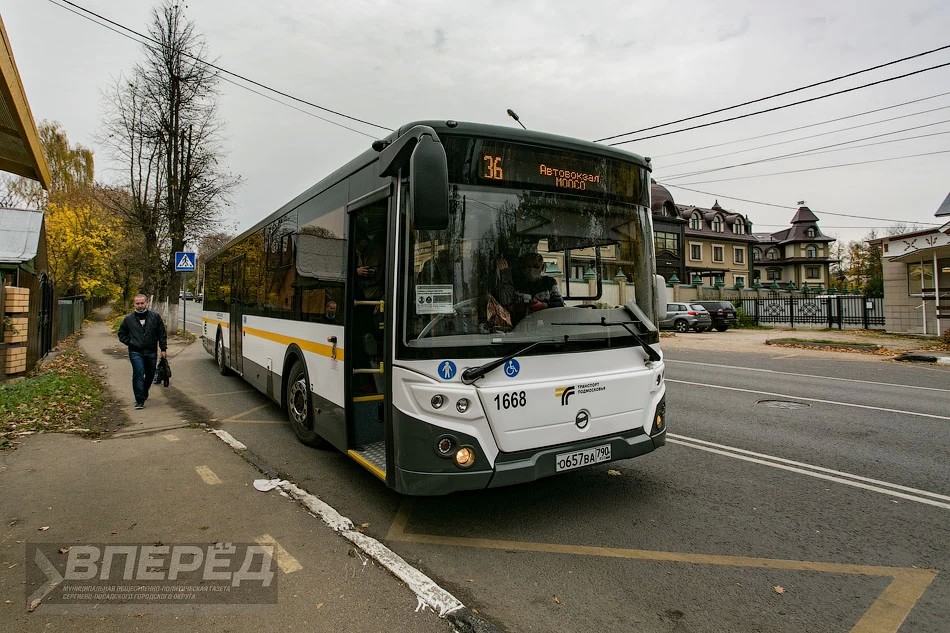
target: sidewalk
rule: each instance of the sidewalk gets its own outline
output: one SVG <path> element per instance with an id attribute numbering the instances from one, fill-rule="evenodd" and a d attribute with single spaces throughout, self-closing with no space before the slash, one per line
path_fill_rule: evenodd
<path id="1" fill-rule="evenodd" d="M 193 427 L 168 400 L 160 385 L 153 386 L 145 410 L 134 410 L 130 383 L 131 369 L 124 350 L 104 322 L 87 323 L 80 344 L 90 361 L 100 366 L 111 391 L 125 406 L 130 423 L 106 439 L 91 441 L 68 435 L 39 435 L 28 438 L 17 450 L 0 454 L 0 632 L 80 631 L 227 631 L 253 633 L 276 630 L 442 633 L 453 630 L 450 618 L 439 618 L 412 590 L 301 505 L 275 490 L 258 492 L 252 482 L 265 476 L 209 431 Z M 129 613 L 117 613 L 115 604 L 103 604 L 90 615 L 76 613 L 80 607 L 41 603 L 28 613 L 26 595 L 37 589 L 25 579 L 34 562 L 24 560 L 30 544 L 50 544 L 54 566 L 59 567 L 55 552 L 83 545 L 129 544 L 166 545 L 277 542 L 277 605 L 259 613 L 237 613 L 193 606 L 190 612 L 173 612 L 165 605 L 132 606 Z M 169 339 L 170 362 L 187 344 Z"/>

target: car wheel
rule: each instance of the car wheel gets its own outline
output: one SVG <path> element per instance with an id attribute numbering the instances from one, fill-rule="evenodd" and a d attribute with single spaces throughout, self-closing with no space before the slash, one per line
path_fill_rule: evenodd
<path id="1" fill-rule="evenodd" d="M 220 375 L 229 375 L 231 372 L 226 363 L 224 346 L 223 343 L 223 338 L 220 332 L 219 332 L 216 339 L 215 352 L 215 359 Z"/>
<path id="2" fill-rule="evenodd" d="M 681 333 L 685 333 L 689 331 L 689 325 L 687 321 L 680 319 L 682 320 L 677 320 L 674 324 L 674 330 Z"/>
<path id="3" fill-rule="evenodd" d="M 724 332 L 728 329 L 728 325 L 723 324 L 725 325 L 719 325 L 715 326 L 715 329 L 720 332 Z"/>
<path id="4" fill-rule="evenodd" d="M 287 383 L 286 403 L 288 418 L 292 428 L 299 441 L 305 445 L 317 448 L 326 448 L 328 444 L 314 429 L 314 417 L 308 379 L 303 364 L 298 360 L 292 365 Z"/>

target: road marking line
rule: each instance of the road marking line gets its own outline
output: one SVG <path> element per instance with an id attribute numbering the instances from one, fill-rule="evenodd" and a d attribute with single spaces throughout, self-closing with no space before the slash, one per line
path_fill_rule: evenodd
<path id="1" fill-rule="evenodd" d="M 783 359 L 795 357 L 802 355 L 798 353 L 790 353 L 792 354 L 787 354 L 780 356 L 776 356 L 770 357 L 775 360 L 779 359 Z"/>
<path id="2" fill-rule="evenodd" d="M 741 388 L 679 380 L 675 380 L 667 378 L 666 382 L 733 391 L 755 394 L 802 401 L 806 401 L 863 409 L 923 417 L 950 421 L 950 417 L 938 415 L 901 410 L 828 400 L 785 394 L 761 391 Z"/>
<path id="3" fill-rule="evenodd" d="M 608 557 L 612 558 L 719 566 L 756 568 L 881 577 L 892 577 L 892 581 L 876 599 L 849 633 L 896 633 L 927 588 L 938 575 L 938 570 L 791 560 L 616 548 L 475 538 L 431 535 L 404 532 L 413 503 L 407 500 L 400 509 L 386 539 L 404 542 L 485 549 Z"/>
<path id="4" fill-rule="evenodd" d="M 740 455 L 727 451 L 703 446 L 668 438 L 671 443 L 684 445 L 693 448 L 721 455 L 772 467 L 813 477 L 885 494 L 903 499 L 946 509 L 950 509 L 950 504 L 870 485 L 856 481 L 811 471 L 804 469 L 772 462 L 766 460 Z"/>
<path id="5" fill-rule="evenodd" d="M 292 573 L 301 570 L 303 567 L 296 558 L 289 553 L 281 544 L 268 534 L 265 534 L 256 538 L 255 541 L 261 545 L 270 545 L 274 546 L 277 565 L 282 572 L 286 574 Z"/>
<path id="6" fill-rule="evenodd" d="M 254 393 L 257 391 L 249 389 L 250 390 L 243 390 L 226 392 L 222 392 L 206 394 L 202 394 L 203 397 L 212 396 L 226 396 L 230 395 L 243 394 Z"/>
<path id="7" fill-rule="evenodd" d="M 287 420 L 279 418 L 271 420 L 263 419 L 249 419 L 243 418 L 237 419 L 229 418 L 216 421 L 217 423 L 221 423 L 248 424 L 282 424 Z"/>
<path id="8" fill-rule="evenodd" d="M 254 407 L 239 414 L 220 420 L 220 421 L 224 422 L 237 420 L 241 418 L 246 415 L 265 409 L 272 407 L 272 403 L 266 403 L 255 407 Z"/>
<path id="9" fill-rule="evenodd" d="M 165 439 L 170 442 L 174 442 L 179 441 L 179 439 L 176 435 L 172 434 L 165 434 L 161 436 Z"/>
<path id="10" fill-rule="evenodd" d="M 944 500 L 950 501 L 950 496 L 940 494 L 897 484 L 840 471 L 766 454 L 759 453 L 731 446 L 719 444 L 700 439 L 669 433 L 666 437 L 677 439 L 682 444 L 689 442 L 702 444 L 735 452 L 802 467 L 822 472 L 829 473 L 856 480 L 879 485 Z"/>
<path id="11" fill-rule="evenodd" d="M 196 466 L 195 470 L 206 484 L 211 485 L 221 484 L 222 481 L 209 467 L 201 465 L 203 466 Z"/>
<path id="12" fill-rule="evenodd" d="M 833 380 L 845 382 L 850 382 L 880 386 L 896 387 L 903 389 L 913 389 L 944 392 L 950 392 L 950 389 L 947 389 L 890 383 L 836 377 L 805 374 L 765 369 L 760 369 L 738 366 L 669 359 L 664 359 L 666 363 L 676 363 L 745 371 L 812 378 L 824 380 Z"/>

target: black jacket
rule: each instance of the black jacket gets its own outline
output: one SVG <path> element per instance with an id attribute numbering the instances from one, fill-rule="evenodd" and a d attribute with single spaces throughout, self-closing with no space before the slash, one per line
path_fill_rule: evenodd
<path id="1" fill-rule="evenodd" d="M 165 325 L 161 317 L 158 313 L 148 310 L 145 314 L 146 319 L 144 327 L 139 323 L 139 316 L 134 311 L 125 317 L 118 330 L 118 339 L 133 351 L 156 353 L 156 346 L 163 351 L 167 351 L 167 341 Z"/>

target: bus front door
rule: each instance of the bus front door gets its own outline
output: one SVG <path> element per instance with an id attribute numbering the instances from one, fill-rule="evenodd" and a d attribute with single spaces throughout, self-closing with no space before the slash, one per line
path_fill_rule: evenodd
<path id="1" fill-rule="evenodd" d="M 231 284 L 231 294 L 229 328 L 230 340 L 230 369 L 243 376 L 243 310 L 245 299 L 245 280 L 246 258 L 242 255 L 231 262 L 230 280 Z"/>

